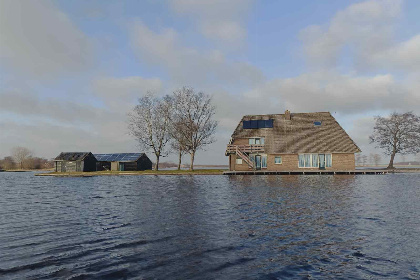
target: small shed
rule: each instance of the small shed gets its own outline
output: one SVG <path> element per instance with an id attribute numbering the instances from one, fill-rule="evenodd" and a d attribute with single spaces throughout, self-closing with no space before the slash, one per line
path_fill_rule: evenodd
<path id="1" fill-rule="evenodd" d="M 133 171 L 152 170 L 152 163 L 145 153 L 115 153 L 113 154 L 94 154 L 97 160 L 97 171 L 103 170 L 122 171 Z"/>
<path id="2" fill-rule="evenodd" d="M 96 166 L 97 160 L 91 152 L 62 152 L 54 159 L 55 165 L 55 172 L 81 172 L 96 171 Z"/>

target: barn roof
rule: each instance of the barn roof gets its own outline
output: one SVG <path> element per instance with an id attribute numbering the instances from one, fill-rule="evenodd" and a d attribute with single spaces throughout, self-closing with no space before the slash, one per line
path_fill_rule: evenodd
<path id="1" fill-rule="evenodd" d="M 145 154 L 143 153 L 115 153 L 111 154 L 94 154 L 94 155 L 98 161 L 110 161 L 127 162 L 131 162 L 136 161 Z"/>
<path id="2" fill-rule="evenodd" d="M 285 114 L 257 115 L 248 115 L 243 117 L 232 135 L 231 144 L 236 139 L 240 138 L 265 137 L 265 152 L 270 154 L 277 153 L 356 153 L 361 151 L 355 143 L 329 112 L 317 112 L 313 113 L 290 113 L 290 120 L 286 119 Z M 272 128 L 243 129 L 243 121 L 256 120 L 270 120 L 273 119 Z"/>
<path id="3" fill-rule="evenodd" d="M 54 159 L 57 161 L 65 160 L 66 161 L 73 161 L 82 160 L 90 154 L 92 153 L 88 152 L 62 152 Z"/>

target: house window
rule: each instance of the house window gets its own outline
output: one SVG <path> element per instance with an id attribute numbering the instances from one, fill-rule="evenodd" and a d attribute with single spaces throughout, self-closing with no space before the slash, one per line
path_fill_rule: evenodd
<path id="1" fill-rule="evenodd" d="M 240 165 L 243 164 L 243 160 L 240 158 L 236 158 L 236 164 Z"/>
<path id="2" fill-rule="evenodd" d="M 328 167 L 332 167 L 332 155 L 330 154 L 326 154 L 325 157 L 325 166 Z"/>
<path id="3" fill-rule="evenodd" d="M 280 156 L 275 156 L 275 160 L 274 158 L 275 164 L 282 164 L 282 157 Z"/>
<path id="4" fill-rule="evenodd" d="M 264 138 L 260 137 L 262 138 L 249 138 L 249 145 L 264 145 Z"/>
<path id="5" fill-rule="evenodd" d="M 312 167 L 319 167 L 319 158 L 318 154 L 312 154 Z"/>
<path id="6" fill-rule="evenodd" d="M 299 168 L 301 168 L 305 167 L 304 162 L 304 154 L 303 156 L 302 154 L 298 156 L 298 164 Z"/>
<path id="7" fill-rule="evenodd" d="M 315 121 L 314 124 L 314 126 L 321 126 L 322 124 L 322 122 L 320 121 Z"/>
<path id="8" fill-rule="evenodd" d="M 249 157 L 251 161 L 257 169 L 258 168 L 267 168 L 267 156 L 266 154 L 262 155 L 258 154 L 250 154 Z M 256 156 L 258 156 L 257 160 L 256 157 Z"/>
<path id="9" fill-rule="evenodd" d="M 307 168 L 328 167 L 332 167 L 332 155 L 330 154 L 320 154 L 322 155 L 316 154 L 299 154 L 298 157 L 298 164 L 299 168 Z"/>

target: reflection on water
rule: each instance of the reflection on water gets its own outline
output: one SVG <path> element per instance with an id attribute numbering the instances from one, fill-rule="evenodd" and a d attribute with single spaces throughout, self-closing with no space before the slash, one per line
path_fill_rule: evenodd
<path id="1" fill-rule="evenodd" d="M 59 178 L 35 177 L 31 174 L 0 173 L 0 279 L 11 279 L 322 279 L 420 279 L 420 224 L 418 216 L 420 212 L 419 174 L 394 174 L 378 176 L 330 176 L 326 175 L 252 176 L 130 176 L 75 178 Z"/>

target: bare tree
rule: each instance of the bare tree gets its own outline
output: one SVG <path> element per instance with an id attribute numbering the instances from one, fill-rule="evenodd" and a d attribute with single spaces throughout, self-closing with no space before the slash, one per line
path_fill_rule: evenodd
<path id="1" fill-rule="evenodd" d="M 370 137 L 370 142 L 375 143 L 377 147 L 384 149 L 386 154 L 391 156 L 389 164 L 387 168 L 392 169 L 394 168 L 393 163 L 396 154 L 410 154 L 420 152 L 420 117 L 410 112 L 401 114 L 394 112 L 388 118 L 377 116 L 373 134 Z"/>
<path id="2" fill-rule="evenodd" d="M 175 140 L 171 142 L 171 146 L 172 150 L 176 151 L 178 154 L 178 160 L 177 169 L 179 170 L 181 169 L 182 161 L 182 156 L 188 153 L 188 152 L 185 146 L 182 145 L 182 143 Z"/>
<path id="3" fill-rule="evenodd" d="M 31 156 L 32 158 L 32 153 L 28 148 L 17 146 L 19 147 L 16 147 L 12 148 L 11 153 L 16 163 L 19 167 L 22 170 L 25 164 L 27 160 L 28 161 Z"/>
<path id="4" fill-rule="evenodd" d="M 153 93 L 149 92 L 144 96 L 138 99 L 138 104 L 134 107 L 133 111 L 128 114 L 129 118 L 128 123 L 129 133 L 136 138 L 141 147 L 147 150 L 152 150 L 156 157 L 155 170 L 159 170 L 159 163 L 160 157 L 165 155 L 165 148 L 170 139 L 169 131 L 169 127 L 171 104 L 167 97 L 161 98 L 155 97 Z"/>
<path id="5" fill-rule="evenodd" d="M 169 128 L 169 133 L 172 139 L 171 142 L 171 147 L 173 151 L 177 152 L 178 156 L 178 164 L 177 169 L 180 170 L 181 168 L 182 160 L 182 156 L 188 153 L 188 148 L 185 142 L 186 142 L 183 136 L 182 130 L 184 129 L 184 125 L 182 121 L 183 120 L 177 119 L 181 116 L 174 111 L 176 110 L 172 110 L 171 115 L 171 120 Z M 175 98 L 171 97 L 170 97 L 172 108 L 176 108 L 176 102 Z"/>
<path id="6" fill-rule="evenodd" d="M 361 166 L 362 158 L 362 156 L 359 152 L 358 155 L 357 153 L 355 157 L 356 165 L 357 166 Z"/>
<path id="7" fill-rule="evenodd" d="M 214 142 L 215 140 L 213 136 L 215 132 L 218 123 L 213 119 L 215 112 L 215 108 L 212 104 L 212 101 L 210 96 L 202 92 L 195 92 L 194 89 L 188 87 L 184 87 L 181 89 L 177 90 L 173 93 L 174 115 L 173 113 L 174 118 L 178 123 L 178 129 L 180 136 L 180 143 L 191 156 L 191 161 L 190 170 L 194 170 L 194 160 L 197 150 L 201 149 L 205 146 Z"/>
<path id="8" fill-rule="evenodd" d="M 375 166 L 378 166 L 381 161 L 381 156 L 378 154 L 373 154 L 373 159 Z"/>
<path id="9" fill-rule="evenodd" d="M 369 155 L 369 165 L 373 165 L 374 163 L 374 155 L 375 154 L 371 153 Z"/>
<path id="10" fill-rule="evenodd" d="M 363 166 L 366 166 L 368 160 L 368 156 L 364 155 L 362 157 Z"/>
<path id="11" fill-rule="evenodd" d="M 8 157 L 4 157 L 1 161 L 0 159 L 0 169 L 6 169 L 4 170 L 14 169 L 16 166 L 14 159 L 10 156 L 6 156 Z"/>

